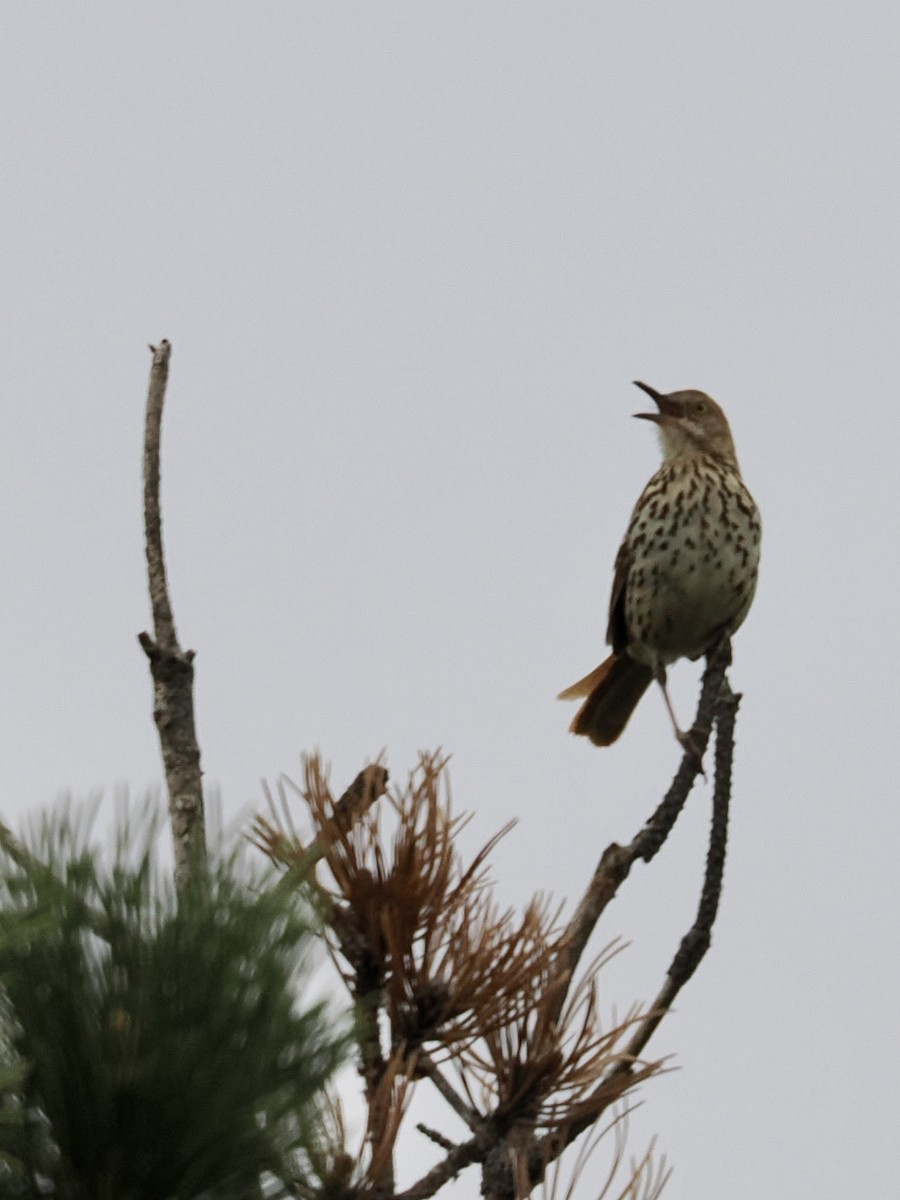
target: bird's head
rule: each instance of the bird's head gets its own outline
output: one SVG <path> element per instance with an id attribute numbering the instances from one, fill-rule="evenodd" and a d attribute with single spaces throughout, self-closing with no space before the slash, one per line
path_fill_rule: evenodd
<path id="1" fill-rule="evenodd" d="M 705 393 L 692 389 L 663 394 L 643 382 L 635 381 L 636 385 L 651 397 L 657 405 L 658 412 L 633 414 L 637 417 L 652 421 L 658 426 L 664 459 L 668 461 L 677 457 L 707 454 L 737 467 L 736 453 L 727 418 L 719 405 Z"/>

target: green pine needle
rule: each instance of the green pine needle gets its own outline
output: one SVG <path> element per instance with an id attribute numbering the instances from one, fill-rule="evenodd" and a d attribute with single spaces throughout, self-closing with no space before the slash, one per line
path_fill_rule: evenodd
<path id="1" fill-rule="evenodd" d="M 259 1195 L 260 1178 L 292 1179 L 326 1082 L 345 1052 L 346 1039 L 320 1005 L 302 1005 L 303 984 L 309 979 L 310 913 L 296 893 L 284 894 L 251 875 L 240 853 L 223 856 L 211 864 L 204 883 L 176 905 L 173 887 L 156 865 L 157 819 L 118 823 L 111 864 L 89 841 L 91 815 L 69 807 L 43 823 L 28 849 L 33 860 L 0 862 L 0 983 L 5 991 L 6 1013 L 0 1015 L 0 1059 L 13 1074 L 0 1075 L 0 1195 L 45 1195 L 48 1181 L 56 1196 L 102 1200 L 156 1200 Z"/>

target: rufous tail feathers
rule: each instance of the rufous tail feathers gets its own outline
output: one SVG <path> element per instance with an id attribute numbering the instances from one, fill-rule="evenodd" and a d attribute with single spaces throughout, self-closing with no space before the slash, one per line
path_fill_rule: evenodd
<path id="1" fill-rule="evenodd" d="M 626 653 L 614 653 L 589 674 L 559 694 L 559 699 L 567 700 L 587 697 L 571 724 L 570 732 L 588 737 L 596 746 L 608 746 L 615 742 L 623 731 L 636 706 L 653 679 L 653 674 L 650 668 L 638 662 Z"/>

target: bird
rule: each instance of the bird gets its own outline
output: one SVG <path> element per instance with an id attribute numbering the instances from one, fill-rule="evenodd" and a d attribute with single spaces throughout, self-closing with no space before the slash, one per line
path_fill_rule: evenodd
<path id="1" fill-rule="evenodd" d="M 597 668 L 558 695 L 561 700 L 583 699 L 569 730 L 604 748 L 616 742 L 653 679 L 659 682 L 676 737 L 686 751 L 693 748 L 691 736 L 680 729 L 667 687 L 666 668 L 681 658 L 698 659 L 735 633 L 747 616 L 756 591 L 761 541 L 761 518 L 756 503 L 743 482 L 728 421 L 720 405 L 703 392 L 693 389 L 662 393 L 637 379 L 634 384 L 654 400 L 657 411 L 633 414 L 657 425 L 663 461 L 638 498 L 615 562 L 606 638 L 612 652 Z"/>

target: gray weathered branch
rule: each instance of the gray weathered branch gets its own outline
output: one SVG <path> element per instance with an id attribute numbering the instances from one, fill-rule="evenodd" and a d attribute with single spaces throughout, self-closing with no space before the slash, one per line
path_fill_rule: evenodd
<path id="1" fill-rule="evenodd" d="M 722 691 L 726 686 L 726 673 L 730 660 L 730 645 L 724 640 L 710 656 L 703 678 L 700 697 L 691 736 L 696 752 L 686 751 L 667 793 L 654 812 L 630 843 L 624 846 L 612 842 L 604 851 L 587 890 L 571 920 L 562 941 L 560 968 L 569 972 L 570 986 L 576 968 L 598 920 L 637 860 L 651 861 L 670 833 L 697 777 L 702 771 L 702 756 L 706 749 Z M 568 988 L 558 998 L 558 1007 L 561 1012 L 567 994 Z"/>
<path id="2" fill-rule="evenodd" d="M 711 943 L 711 931 L 717 913 L 722 888 L 730 805 L 735 721 L 740 699 L 731 689 L 725 676 L 730 659 L 727 646 L 723 646 L 711 657 L 704 680 L 704 693 L 711 677 L 714 684 L 710 728 L 714 725 L 716 733 L 714 790 L 710 836 L 704 881 L 695 921 L 682 939 L 657 998 L 629 1041 L 619 1061 L 597 1085 L 593 1095 L 616 1094 L 639 1065 L 640 1057 L 651 1037 L 669 1010 L 680 990 L 695 972 Z M 531 1165 L 531 1178 L 537 1183 L 548 1165 L 596 1120 L 596 1114 L 589 1120 L 574 1120 L 560 1133 L 549 1136 L 535 1149 Z M 646 825 L 635 842 L 647 831 Z"/>
<path id="3" fill-rule="evenodd" d="M 181 894 L 195 876 L 205 872 L 206 860 L 205 827 L 200 756 L 195 729 L 193 699 L 194 651 L 183 651 L 178 642 L 168 588 L 163 550 L 160 499 L 160 461 L 161 427 L 171 346 L 167 340 L 152 348 L 152 361 L 146 408 L 143 466 L 145 532 L 149 590 L 155 635 L 144 632 L 137 637 L 149 660 L 154 692 L 153 716 L 158 730 L 165 772 L 174 845 L 176 887 Z"/>

